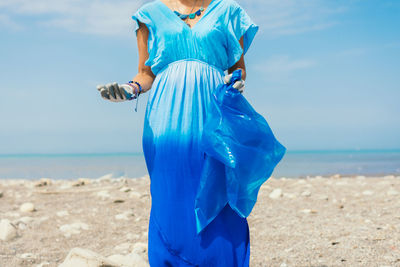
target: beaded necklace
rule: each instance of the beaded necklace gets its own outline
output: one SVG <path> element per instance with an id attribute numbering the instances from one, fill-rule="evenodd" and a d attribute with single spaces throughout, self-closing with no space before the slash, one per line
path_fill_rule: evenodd
<path id="1" fill-rule="evenodd" d="M 192 26 L 187 22 L 184 20 L 188 19 L 186 18 L 193 19 L 197 16 L 201 16 L 201 14 L 204 10 L 204 0 L 202 0 L 202 4 L 200 8 L 196 11 L 192 13 L 194 7 L 197 1 L 197 0 L 194 3 L 192 8 L 189 14 L 183 14 L 175 10 L 174 13 L 184 21 L 190 27 Z"/>

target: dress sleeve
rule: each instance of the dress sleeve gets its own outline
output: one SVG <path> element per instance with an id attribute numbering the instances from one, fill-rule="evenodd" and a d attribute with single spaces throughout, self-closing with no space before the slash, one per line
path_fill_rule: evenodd
<path id="1" fill-rule="evenodd" d="M 232 7 L 230 14 L 228 26 L 230 37 L 228 41 L 229 57 L 229 67 L 233 66 L 241 57 L 242 53 L 246 54 L 259 28 L 253 21 L 247 13 L 239 4 L 235 3 Z M 244 49 L 243 50 L 238 40 L 243 36 Z"/>
<path id="2" fill-rule="evenodd" d="M 148 59 L 145 63 L 145 65 L 151 66 L 154 51 L 153 46 L 154 46 L 155 38 L 155 26 L 149 15 L 147 13 L 143 8 L 139 8 L 132 16 L 132 18 L 135 22 L 134 27 L 135 34 L 137 35 L 137 31 L 139 28 L 139 22 L 144 23 L 147 27 L 149 31 L 148 42 L 148 49 L 149 57 Z"/>

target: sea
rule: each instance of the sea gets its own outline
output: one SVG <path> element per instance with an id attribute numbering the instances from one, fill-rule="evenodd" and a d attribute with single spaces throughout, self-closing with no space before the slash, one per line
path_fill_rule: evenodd
<path id="1" fill-rule="evenodd" d="M 64 179 L 89 178 L 97 178 L 107 175 L 111 177 L 125 177 L 132 178 L 141 177 L 148 174 L 146 165 L 143 153 L 107 153 L 103 154 L 31 154 L 9 155 L 0 155 L 0 179 L 37 179 L 41 178 Z M 400 176 L 400 149 L 398 150 L 355 150 L 327 151 L 323 150 L 315 151 L 287 151 L 284 157 L 274 170 L 271 177 L 280 178 L 297 178 L 313 176 L 329 176 L 339 174 L 343 176 L 377 176 L 396 175 Z"/>

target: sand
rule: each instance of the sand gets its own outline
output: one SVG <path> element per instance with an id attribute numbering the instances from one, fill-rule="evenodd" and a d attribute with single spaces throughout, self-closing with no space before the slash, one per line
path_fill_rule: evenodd
<path id="1" fill-rule="evenodd" d="M 283 178 L 270 178 L 262 187 L 258 196 L 258 201 L 248 219 L 250 230 L 251 254 L 250 266 L 400 266 L 400 176 L 372 177 L 342 177 L 336 175 L 331 177 Z M 0 219 L 8 219 L 17 227 L 17 236 L 7 241 L 0 240 L 0 266 L 57 266 L 62 263 L 70 250 L 75 247 L 89 249 L 106 257 L 115 254 L 126 254 L 134 250 L 146 260 L 147 251 L 138 252 L 137 248 L 147 246 L 147 231 L 151 199 L 149 189 L 149 177 L 133 178 L 112 178 L 107 176 L 97 179 L 62 180 L 45 179 L 39 180 L 0 180 Z"/>

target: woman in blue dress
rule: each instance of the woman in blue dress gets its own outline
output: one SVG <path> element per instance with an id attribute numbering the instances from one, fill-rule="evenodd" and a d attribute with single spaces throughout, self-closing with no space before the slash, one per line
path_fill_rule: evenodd
<path id="1" fill-rule="evenodd" d="M 151 206 L 148 237 L 148 259 L 151 267 L 178 266 L 225 266 L 249 266 L 250 246 L 248 221 L 237 213 L 227 204 L 210 223 L 200 231 L 196 225 L 195 202 L 201 172 L 205 159 L 199 144 L 213 89 L 224 82 L 229 83 L 232 72 L 238 69 L 242 69 L 242 80 L 235 83 L 235 88 L 242 92 L 246 75 L 244 57 L 258 29 L 243 8 L 234 0 L 155 0 L 142 5 L 133 15 L 139 51 L 139 72 L 129 83 L 121 84 L 114 83 L 98 87 L 103 98 L 116 102 L 135 99 L 142 93 L 149 91 L 145 115 L 142 143 L 146 163 L 150 178 Z"/>

